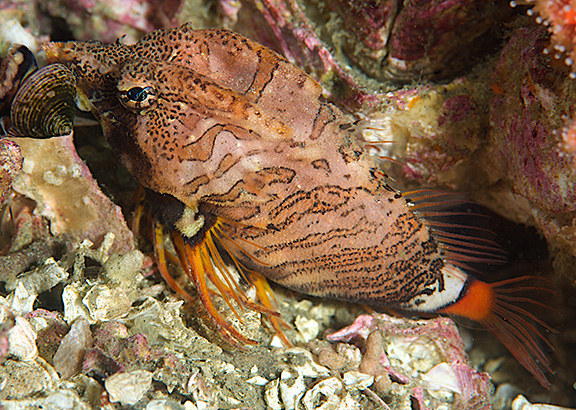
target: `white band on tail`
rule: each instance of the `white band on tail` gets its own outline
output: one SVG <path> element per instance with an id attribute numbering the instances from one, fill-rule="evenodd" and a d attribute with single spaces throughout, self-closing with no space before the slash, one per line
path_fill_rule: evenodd
<path id="1" fill-rule="evenodd" d="M 450 264 L 448 264 L 442 268 L 442 272 L 444 284 L 444 289 L 440 292 L 438 281 L 428 288 L 432 292 L 428 295 L 419 295 L 406 304 L 401 307 L 405 309 L 426 312 L 434 312 L 454 302 L 459 299 L 462 291 L 468 279 L 467 275 L 459 268 Z"/>

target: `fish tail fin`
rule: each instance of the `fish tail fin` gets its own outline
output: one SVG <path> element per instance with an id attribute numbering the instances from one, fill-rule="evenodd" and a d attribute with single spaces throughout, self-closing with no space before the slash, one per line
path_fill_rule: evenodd
<path id="1" fill-rule="evenodd" d="M 493 283 L 488 283 L 470 278 L 459 299 L 438 312 L 464 317 L 479 322 L 482 326 L 489 330 L 538 381 L 544 388 L 549 388 L 550 384 L 547 375 L 553 373 L 548 359 L 544 349 L 553 350 L 553 347 L 540 329 L 554 333 L 554 329 L 523 306 L 534 305 L 554 311 L 551 307 L 535 299 L 523 296 L 521 292 L 532 291 L 554 292 L 547 288 L 530 285 L 526 282 L 537 278 L 530 276 L 524 276 Z"/>

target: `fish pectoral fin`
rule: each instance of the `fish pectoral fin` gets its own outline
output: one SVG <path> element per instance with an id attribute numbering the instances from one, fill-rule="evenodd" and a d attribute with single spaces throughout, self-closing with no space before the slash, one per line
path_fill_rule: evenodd
<path id="1" fill-rule="evenodd" d="M 257 263 L 261 263 L 245 249 L 247 244 L 257 246 L 239 235 L 246 229 L 250 229 L 225 218 L 221 218 L 211 215 L 203 216 L 197 209 L 175 204 L 154 198 L 154 202 L 148 209 L 142 203 L 146 201 L 147 192 L 141 196 L 141 204 L 137 208 L 135 214 L 135 225 L 138 230 L 146 218 L 152 223 L 151 233 L 158 269 L 161 275 L 171 288 L 181 297 L 190 302 L 196 303 L 199 299 L 219 334 L 228 342 L 237 347 L 258 342 L 244 335 L 240 329 L 244 324 L 247 311 L 253 311 L 266 316 L 275 332 L 286 345 L 291 345 L 281 329 L 289 326 L 280 318 L 277 303 L 272 290 L 265 277 L 257 271 L 248 268 L 238 259 L 238 255 L 246 256 Z M 188 278 L 196 288 L 197 297 L 193 296 L 174 276 L 170 265 L 180 264 Z M 159 216 L 158 208 L 160 204 L 169 204 L 177 212 L 165 212 Z M 166 250 L 166 242 L 169 237 L 176 255 Z M 255 292 L 254 300 L 247 294 L 247 290 L 251 285 Z M 227 319 L 223 313 L 227 308 L 231 315 Z M 160 209 L 166 211 L 167 206 Z M 236 325 L 231 323 L 232 318 Z"/>

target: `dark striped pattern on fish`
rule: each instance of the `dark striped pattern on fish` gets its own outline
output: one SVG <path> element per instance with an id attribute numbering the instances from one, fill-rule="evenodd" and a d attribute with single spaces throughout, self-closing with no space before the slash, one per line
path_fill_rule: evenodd
<path id="1" fill-rule="evenodd" d="M 49 62 L 66 63 L 77 75 L 79 89 L 99 120 L 107 138 L 122 163 L 146 189 L 155 217 L 155 246 L 162 274 L 175 289 L 185 294 L 166 269 L 163 230 L 168 229 L 182 264 L 219 327 L 231 338 L 246 339 L 222 319 L 212 304 L 206 281 L 212 281 L 224 297 L 243 298 L 234 293 L 237 284 L 233 278 L 220 280 L 217 271 L 227 271 L 225 259 L 231 259 L 247 281 L 258 288 L 263 311 L 270 314 L 274 306 L 262 276 L 289 288 L 312 295 L 363 303 L 376 307 L 389 306 L 425 312 L 449 312 L 483 322 L 544 385 L 548 383 L 544 374 L 549 364 L 538 345 L 541 337 L 528 322 L 533 317 L 521 308 L 511 306 L 499 285 L 484 284 L 465 273 L 467 262 L 499 260 L 498 251 L 482 238 L 443 231 L 442 224 L 421 217 L 427 212 L 417 211 L 440 202 L 433 193 L 410 202 L 387 185 L 386 178 L 355 138 L 339 109 L 322 100 L 322 89 L 308 74 L 267 48 L 229 30 L 195 30 L 186 25 L 177 29 L 153 31 L 135 45 L 88 42 L 50 43 L 46 48 Z"/>

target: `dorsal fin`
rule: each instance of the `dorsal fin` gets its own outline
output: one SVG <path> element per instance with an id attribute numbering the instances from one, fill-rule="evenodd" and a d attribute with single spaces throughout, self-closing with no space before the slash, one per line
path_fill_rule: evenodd
<path id="1" fill-rule="evenodd" d="M 441 244 L 445 260 L 468 271 L 481 272 L 476 266 L 480 264 L 502 264 L 506 262 L 505 251 L 494 241 L 495 235 L 490 228 L 490 216 L 482 212 L 479 205 L 467 199 L 463 194 L 436 190 L 424 189 L 401 193 L 410 207 L 416 214 L 425 219 L 437 240 Z"/>

